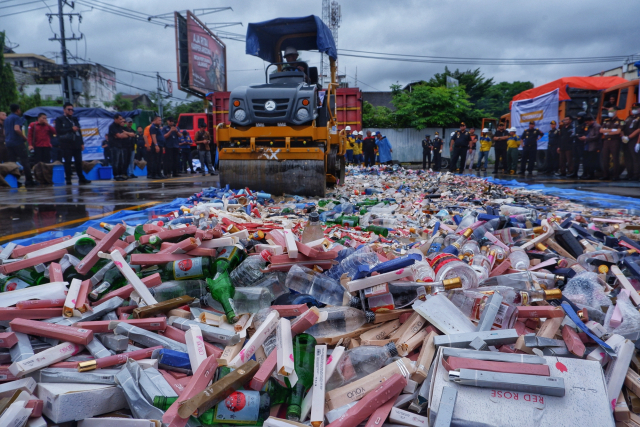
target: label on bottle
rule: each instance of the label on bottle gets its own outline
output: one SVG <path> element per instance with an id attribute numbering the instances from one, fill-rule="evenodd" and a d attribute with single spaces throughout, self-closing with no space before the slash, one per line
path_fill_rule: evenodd
<path id="1" fill-rule="evenodd" d="M 188 259 L 177 261 L 175 261 L 173 267 L 174 275 L 175 279 L 184 279 L 200 277 L 203 275 L 202 262 L 202 258 L 198 257 L 199 258 Z"/>
<path id="2" fill-rule="evenodd" d="M 26 288 L 30 286 L 31 285 L 18 278 L 12 278 L 6 281 L 4 285 L 3 292 L 7 292 Z"/>
<path id="3" fill-rule="evenodd" d="M 216 421 L 229 424 L 246 425 L 250 425 L 256 422 L 259 416 L 260 402 L 260 391 L 244 391 L 237 391 L 228 396 L 224 401 L 216 405 L 214 417 Z"/>
<path id="4" fill-rule="evenodd" d="M 389 292 L 388 285 L 389 284 L 386 283 L 382 284 L 367 288 L 365 288 L 364 293 L 365 297 L 368 298 L 374 296 L 381 295 Z"/>

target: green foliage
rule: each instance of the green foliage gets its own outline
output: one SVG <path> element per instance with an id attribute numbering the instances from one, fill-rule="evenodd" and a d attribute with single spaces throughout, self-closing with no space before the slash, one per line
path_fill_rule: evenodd
<path id="1" fill-rule="evenodd" d="M 22 111 L 25 112 L 33 108 L 40 107 L 60 107 L 64 104 L 61 97 L 55 100 L 43 100 L 40 94 L 40 89 L 36 89 L 34 94 L 30 95 L 20 93 L 18 97 L 17 102 L 20 106 Z"/>
<path id="2" fill-rule="evenodd" d="M 363 107 L 363 126 L 366 128 L 393 128 L 398 127 L 396 124 L 396 115 L 390 108 L 383 106 L 379 106 L 375 107 L 365 100 Z"/>
<path id="3" fill-rule="evenodd" d="M 493 85 L 493 78 L 487 80 L 479 69 L 462 71 L 457 69 L 454 71 L 449 70 L 445 65 L 445 69 L 444 73 L 437 73 L 426 83 L 428 86 L 437 87 L 446 86 L 446 80 L 447 76 L 457 79 L 460 86 L 462 86 L 465 90 L 469 100 L 472 104 L 476 104 L 487 92 Z"/>
<path id="4" fill-rule="evenodd" d="M 5 33 L 0 31 L 0 111 L 9 112 L 9 105 L 16 102 L 18 99 L 18 93 L 14 75 L 10 65 L 4 62 L 4 53 Z"/>
<path id="5" fill-rule="evenodd" d="M 490 117 L 497 118 L 509 112 L 509 106 L 510 102 L 514 96 L 526 90 L 533 88 L 535 86 L 530 82 L 523 82 L 517 81 L 515 82 L 501 82 L 492 86 L 478 102 L 477 107 L 485 111 Z"/>
<path id="6" fill-rule="evenodd" d="M 113 108 L 117 111 L 129 111 L 133 110 L 133 105 L 131 100 L 123 98 L 123 94 L 118 92 L 115 96 L 113 101 L 109 101 L 104 103 L 105 106 L 109 108 Z"/>
<path id="7" fill-rule="evenodd" d="M 421 130 L 427 127 L 444 127 L 453 126 L 461 120 L 473 122 L 482 117 L 482 112 L 475 109 L 468 96 L 462 86 L 447 88 L 443 86 L 435 87 L 428 84 L 420 84 L 413 87 L 411 92 L 405 91 L 398 91 L 394 97 L 393 102 L 397 109 L 398 123 Z"/>

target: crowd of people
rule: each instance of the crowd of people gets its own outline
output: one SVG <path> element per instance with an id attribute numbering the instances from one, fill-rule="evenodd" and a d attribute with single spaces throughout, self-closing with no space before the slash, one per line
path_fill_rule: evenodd
<path id="1" fill-rule="evenodd" d="M 64 164 L 66 185 L 71 185 L 74 171 L 77 176 L 79 184 L 90 184 L 82 169 L 84 142 L 79 121 L 74 114 L 74 105 L 66 102 L 63 106 L 63 115 L 55 119 L 53 127 L 45 113 L 38 114 L 37 119 L 26 127 L 26 120 L 23 116 L 20 106 L 16 104 L 10 105 L 10 115 L 0 111 L 0 163 L 14 162 L 19 164 L 25 177 L 25 187 L 39 186 L 31 167 L 40 163 L 48 164 L 58 161 Z M 136 178 L 134 171 L 135 161 L 146 161 L 148 170 L 147 177 L 151 179 L 163 179 L 171 177 L 180 177 L 182 173 L 197 173 L 192 160 L 192 147 L 194 143 L 186 130 L 179 129 L 172 117 L 166 118 L 164 127 L 160 116 L 155 116 L 147 127 L 135 126 L 131 118 L 124 118 L 120 113 L 116 113 L 102 144 L 105 157 L 103 163 L 112 167 L 114 181 L 121 181 Z M 207 171 L 212 175 L 217 175 L 214 165 L 216 159 L 211 136 L 203 122 L 194 136 L 201 167 L 199 171 L 204 177 Z"/>
<path id="2" fill-rule="evenodd" d="M 346 126 L 345 130 L 347 134 L 347 138 L 345 158 L 347 165 L 362 165 L 369 167 L 375 164 L 392 164 L 392 155 L 393 149 L 387 137 L 376 131 L 366 131 L 366 138 L 363 131 L 354 131 L 352 134 L 350 126 Z"/>
<path id="3" fill-rule="evenodd" d="M 554 120 L 549 123 L 550 128 L 545 143 L 540 143 L 544 135 L 533 120 L 519 136 L 515 127 L 507 129 L 505 123 L 499 123 L 496 131 L 492 133 L 485 128 L 478 137 L 474 128 L 467 129 L 465 123 L 460 123 L 460 129 L 451 134 L 449 172 L 457 173 L 467 170 L 487 171 L 490 149 L 494 149 L 495 158 L 493 174 L 530 175 L 536 170 L 541 175 L 553 175 L 562 178 L 595 179 L 616 181 L 621 179 L 640 181 L 640 103 L 635 103 L 628 118 L 623 120 L 618 117 L 618 109 L 614 106 L 609 107 L 602 124 L 598 124 L 592 115 L 582 113 L 577 117 L 564 116 L 559 125 Z M 423 155 L 422 168 L 440 170 L 443 141 L 436 132 L 434 139 L 428 134 L 422 141 Z M 579 176 L 581 164 L 583 172 Z"/>

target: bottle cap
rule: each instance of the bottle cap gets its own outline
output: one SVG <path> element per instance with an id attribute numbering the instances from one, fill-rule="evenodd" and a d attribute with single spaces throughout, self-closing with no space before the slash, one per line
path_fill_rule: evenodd
<path id="1" fill-rule="evenodd" d="M 78 367 L 78 371 L 80 372 L 84 372 L 94 370 L 97 368 L 97 364 L 96 360 L 93 360 L 89 361 L 79 362 Z"/>
<path id="2" fill-rule="evenodd" d="M 361 304 L 361 302 L 360 298 L 356 296 L 352 296 L 350 299 L 349 304 L 349 306 L 355 308 L 359 308 Z"/>
<path id="3" fill-rule="evenodd" d="M 372 323 L 375 319 L 375 313 L 367 310 L 365 313 L 366 323 Z"/>
<path id="4" fill-rule="evenodd" d="M 543 251 L 547 250 L 548 248 L 548 247 L 541 243 L 539 243 L 535 245 L 538 250 Z"/>
<path id="5" fill-rule="evenodd" d="M 469 228 L 468 228 L 464 231 L 463 236 L 467 238 L 468 238 L 472 235 L 473 231 L 473 229 Z"/>
<path id="6" fill-rule="evenodd" d="M 559 299 L 562 298 L 562 291 L 559 289 L 552 289 L 550 290 L 544 290 L 545 300 Z"/>
<path id="7" fill-rule="evenodd" d="M 544 227 L 540 226 L 535 226 L 537 227 L 533 227 L 533 232 L 536 234 L 542 234 L 544 231 Z"/>
<path id="8" fill-rule="evenodd" d="M 384 346 L 389 352 L 391 357 L 395 357 L 398 356 L 398 351 L 396 346 L 394 342 L 390 342 Z"/>
<path id="9" fill-rule="evenodd" d="M 269 262 L 271 257 L 271 253 L 267 250 L 266 249 L 262 251 L 261 250 L 260 255 L 264 261 Z"/>
<path id="10" fill-rule="evenodd" d="M 443 280 L 443 286 L 445 290 L 447 290 L 458 289 L 462 287 L 462 283 L 461 278 L 457 277 L 455 278 Z"/>
<path id="11" fill-rule="evenodd" d="M 309 222 L 314 223 L 319 221 L 319 214 L 316 212 L 311 212 L 309 215 Z"/>
<path id="12" fill-rule="evenodd" d="M 598 272 L 602 274 L 605 274 L 609 272 L 609 268 L 608 266 L 603 264 L 603 265 L 598 266 Z"/>

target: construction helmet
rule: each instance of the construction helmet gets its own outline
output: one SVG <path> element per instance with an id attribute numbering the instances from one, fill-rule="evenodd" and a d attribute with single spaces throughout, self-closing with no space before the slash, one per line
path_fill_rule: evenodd
<path id="1" fill-rule="evenodd" d="M 489 129 L 487 128 L 483 128 L 482 131 L 484 133 L 488 133 L 489 131 Z"/>
<path id="2" fill-rule="evenodd" d="M 509 132 L 515 132 L 517 131 L 515 127 L 511 127 L 509 130 Z"/>
<path id="3" fill-rule="evenodd" d="M 351 127 L 350 126 L 346 126 L 345 129 L 345 130 L 350 131 L 351 129 Z"/>

